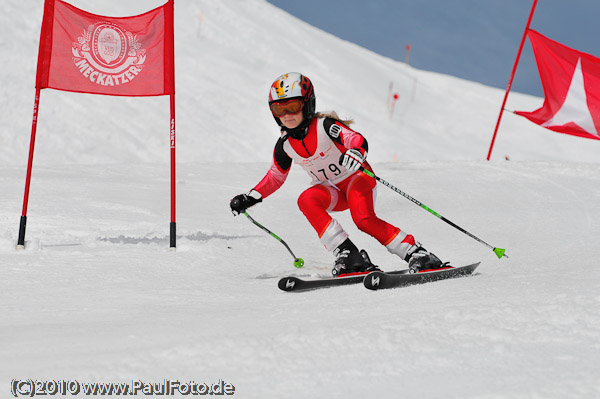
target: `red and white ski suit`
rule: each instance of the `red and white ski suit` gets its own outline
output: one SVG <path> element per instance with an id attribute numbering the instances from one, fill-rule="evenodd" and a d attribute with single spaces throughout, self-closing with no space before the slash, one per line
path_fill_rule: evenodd
<path id="1" fill-rule="evenodd" d="M 296 139 L 284 133 L 275 145 L 272 164 L 266 175 L 254 188 L 265 199 L 283 185 L 289 173 L 292 162 L 301 166 L 312 178 L 311 186 L 298 197 L 298 206 L 315 230 L 326 249 L 332 251 L 349 237 L 339 223 L 329 215 L 329 212 L 343 211 L 349 208 L 354 222 L 359 229 L 375 238 L 390 251 L 404 259 L 406 252 L 415 242 L 414 237 L 403 232 L 398 228 L 378 218 L 374 210 L 374 202 L 376 194 L 376 181 L 359 171 L 353 173 L 339 165 L 340 156 L 350 149 L 358 149 L 364 155 L 368 149 L 367 141 L 361 134 L 349 128 L 342 123 L 332 118 L 314 118 L 310 123 L 306 137 L 302 139 Z M 372 171 L 370 166 L 366 161 L 362 166 Z"/>

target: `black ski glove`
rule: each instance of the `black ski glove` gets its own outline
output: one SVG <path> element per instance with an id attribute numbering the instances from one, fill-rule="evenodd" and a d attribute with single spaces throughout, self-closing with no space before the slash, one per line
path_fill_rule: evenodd
<path id="1" fill-rule="evenodd" d="M 262 198 L 261 194 L 254 190 L 252 190 L 246 194 L 241 194 L 234 197 L 230 202 L 230 207 L 233 214 L 237 216 L 238 215 L 245 212 L 248 208 L 253 206 L 258 203 L 262 202 Z"/>

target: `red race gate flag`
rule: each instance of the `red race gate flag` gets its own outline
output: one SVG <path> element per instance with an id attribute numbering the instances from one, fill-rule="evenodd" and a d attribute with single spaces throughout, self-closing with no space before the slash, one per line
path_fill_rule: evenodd
<path id="1" fill-rule="evenodd" d="M 600 58 L 574 50 L 548 38 L 535 31 L 531 30 L 527 32 L 533 48 L 541 79 L 545 98 L 542 108 L 532 112 L 515 111 L 516 114 L 523 116 L 535 123 L 554 131 L 587 138 L 600 140 Z"/>
<path id="2" fill-rule="evenodd" d="M 169 1 L 164 5 L 141 15 L 126 17 L 109 17 L 92 14 L 77 8 L 60 0 L 46 0 L 38 60 L 38 69 L 36 83 L 38 89 L 48 88 L 76 92 L 126 96 L 152 96 L 174 94 L 174 48 L 169 32 L 173 32 L 173 2 Z"/>
<path id="3" fill-rule="evenodd" d="M 174 57 L 174 0 L 169 0 L 162 6 L 140 15 L 128 17 L 109 17 L 92 14 L 59 0 L 45 0 L 38 58 L 35 99 L 23 207 L 19 230 L 17 249 L 24 249 L 30 186 L 41 90 L 46 88 L 85 93 L 124 96 L 151 96 L 170 95 L 171 202 L 170 245 L 173 250 L 176 246 L 176 217 L 175 142 L 175 80 Z"/>

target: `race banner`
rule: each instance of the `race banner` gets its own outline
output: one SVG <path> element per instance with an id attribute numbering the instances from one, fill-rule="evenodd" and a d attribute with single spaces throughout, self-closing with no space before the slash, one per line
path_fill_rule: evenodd
<path id="1" fill-rule="evenodd" d="M 575 50 L 548 38 L 533 30 L 529 30 L 528 35 L 532 45 L 539 71 L 545 97 L 543 106 L 539 109 L 532 112 L 516 111 L 515 113 L 524 117 L 533 122 L 556 132 L 600 140 L 600 59 L 591 55 Z"/>
<path id="2" fill-rule="evenodd" d="M 123 96 L 152 96 L 174 94 L 173 0 L 170 0 L 162 6 L 140 15 L 128 17 L 110 17 L 91 14 L 60 0 L 46 0 L 45 5 L 38 59 L 38 69 L 36 83 L 36 88 L 41 89 L 48 88 L 76 92 Z"/>

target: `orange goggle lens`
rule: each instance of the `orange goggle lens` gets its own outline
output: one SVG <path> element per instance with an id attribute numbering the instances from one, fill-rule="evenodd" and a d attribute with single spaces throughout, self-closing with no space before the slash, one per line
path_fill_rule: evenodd
<path id="1" fill-rule="evenodd" d="M 298 99 L 292 99 L 287 101 L 281 102 L 275 102 L 270 105 L 270 109 L 275 116 L 279 117 L 283 116 L 287 114 L 295 114 L 301 111 L 303 106 L 303 102 Z"/>

